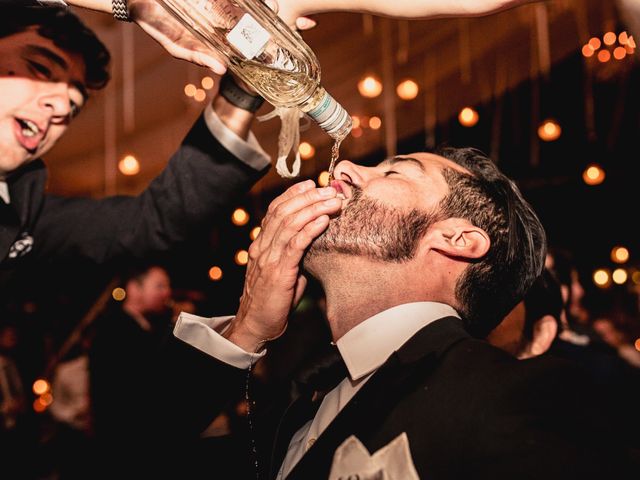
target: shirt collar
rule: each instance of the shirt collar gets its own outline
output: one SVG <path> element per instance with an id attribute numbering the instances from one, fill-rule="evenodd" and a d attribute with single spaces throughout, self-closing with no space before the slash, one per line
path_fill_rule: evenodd
<path id="1" fill-rule="evenodd" d="M 9 192 L 8 185 L 5 181 L 1 180 L 0 181 L 0 199 L 4 201 L 7 204 L 11 203 L 10 202 L 10 196 Z"/>
<path id="2" fill-rule="evenodd" d="M 416 333 L 427 325 L 438 319 L 449 316 L 459 317 L 458 313 L 449 305 L 435 302 L 416 302 L 396 306 L 381 312 L 362 322 L 342 336 L 336 343 L 338 349 L 346 364 L 351 380 L 355 381 L 371 373 L 383 365 L 393 352 L 397 350 Z"/>

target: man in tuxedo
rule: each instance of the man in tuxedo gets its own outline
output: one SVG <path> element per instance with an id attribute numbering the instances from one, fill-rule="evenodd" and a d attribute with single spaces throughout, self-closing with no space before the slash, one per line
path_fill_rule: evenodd
<path id="1" fill-rule="evenodd" d="M 175 369 L 165 378 L 179 381 L 175 416 L 190 406 L 192 415 L 182 415 L 182 425 L 201 426 L 207 418 L 202 412 L 222 400 L 220 391 L 243 387 L 247 367 L 265 352 L 265 345 L 285 332 L 289 313 L 307 283 L 302 272 L 315 276 L 325 290 L 328 325 L 348 373 L 326 396 L 311 391 L 290 405 L 274 435 L 259 419 L 251 421 L 257 440 L 268 439 L 262 449 L 273 454 L 263 464 L 265 478 L 312 479 L 347 478 L 546 478 L 594 478 L 617 469 L 586 411 L 562 412 L 561 404 L 580 404 L 580 376 L 570 367 L 546 357 L 520 361 L 471 335 L 484 337 L 519 302 L 544 266 L 545 234 L 535 214 L 515 186 L 487 157 L 473 149 L 446 149 L 439 154 L 417 153 L 390 158 L 371 168 L 344 161 L 337 166 L 331 187 L 316 188 L 311 180 L 293 186 L 271 204 L 261 232 L 252 245 L 243 296 L 236 317 L 204 319 L 184 314 L 173 331 L 179 340 L 172 346 Z M 176 365 L 201 373 L 213 381 L 190 384 Z M 383 450 L 385 460 L 355 461 L 353 452 L 364 448 L 371 454 Z"/>
<path id="2" fill-rule="evenodd" d="M 88 100 L 91 92 L 105 86 L 110 78 L 108 72 L 109 54 L 105 47 L 79 19 L 65 9 L 53 8 L 32 9 L 16 7 L 3 7 L 0 22 L 0 286 L 7 281 L 11 273 L 31 260 L 63 259 L 72 255 L 100 263 L 118 257 L 128 256 L 142 258 L 152 252 L 163 251 L 184 240 L 195 230 L 207 224 L 237 197 L 245 193 L 267 171 L 269 159 L 249 130 L 259 99 L 230 81 L 206 108 L 162 173 L 137 197 L 118 196 L 99 200 L 82 198 L 63 198 L 45 193 L 47 170 L 41 159 L 64 134 Z"/>

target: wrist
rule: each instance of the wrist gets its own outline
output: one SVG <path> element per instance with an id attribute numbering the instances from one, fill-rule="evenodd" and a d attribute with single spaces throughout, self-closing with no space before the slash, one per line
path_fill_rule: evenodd
<path id="1" fill-rule="evenodd" d="M 258 110 L 265 100 L 260 95 L 249 92 L 238 83 L 244 84 L 244 82 L 239 82 L 228 72 L 221 77 L 219 91 L 219 95 L 226 99 L 228 102 L 237 107 L 252 113 Z"/>

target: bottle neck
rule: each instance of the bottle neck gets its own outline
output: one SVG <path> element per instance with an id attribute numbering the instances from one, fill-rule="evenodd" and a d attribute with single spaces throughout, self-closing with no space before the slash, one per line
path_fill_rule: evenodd
<path id="1" fill-rule="evenodd" d="M 320 86 L 321 92 L 317 97 L 321 99 L 316 105 L 305 113 L 314 120 L 326 133 L 337 141 L 342 141 L 348 135 L 352 128 L 352 121 L 350 116 L 346 110 Z"/>

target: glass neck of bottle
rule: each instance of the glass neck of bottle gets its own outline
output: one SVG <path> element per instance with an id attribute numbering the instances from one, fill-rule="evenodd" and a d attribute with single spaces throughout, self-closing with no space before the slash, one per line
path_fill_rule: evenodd
<path id="1" fill-rule="evenodd" d="M 337 141 L 341 141 L 348 135 L 352 128 L 352 123 L 351 118 L 347 111 L 330 95 L 320 86 L 319 91 L 313 96 L 319 98 L 319 102 L 309 109 L 305 109 L 306 114 L 314 120 L 326 133 Z"/>

